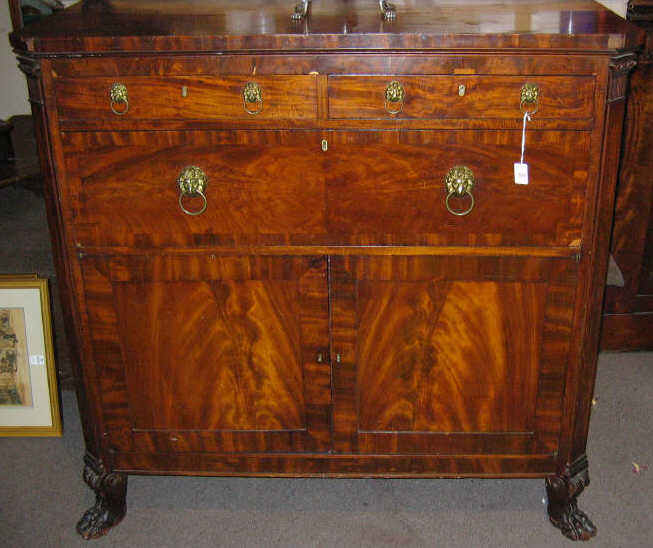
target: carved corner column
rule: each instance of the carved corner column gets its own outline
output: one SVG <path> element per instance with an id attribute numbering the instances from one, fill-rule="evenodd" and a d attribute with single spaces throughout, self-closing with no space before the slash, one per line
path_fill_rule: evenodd
<path id="1" fill-rule="evenodd" d="M 596 535 L 597 529 L 588 516 L 578 508 L 577 501 L 578 497 L 589 484 L 588 464 L 587 457 L 584 455 L 567 466 L 563 473 L 546 478 L 546 488 L 548 500 L 548 510 L 549 519 L 554 526 L 561 530 L 562 534 L 573 541 L 588 540 Z"/>
<path id="2" fill-rule="evenodd" d="M 126 513 L 127 475 L 122 473 L 108 472 L 102 462 L 87 454 L 84 459 L 85 465 L 83 473 L 83 479 L 96 494 L 95 504 L 87 510 L 77 524 L 77 532 L 86 540 L 100 537 L 106 534 L 110 528 L 116 525 L 122 520 Z"/>
<path id="3" fill-rule="evenodd" d="M 600 330 L 609 256 L 609 247 L 621 150 L 625 112 L 625 103 L 627 98 L 630 73 L 637 64 L 637 56 L 633 53 L 625 52 L 610 59 L 607 86 L 607 100 L 598 191 L 598 198 L 594 232 L 588 244 L 588 252 L 587 261 L 583 266 L 589 269 L 592 274 L 591 282 L 582 297 L 586 305 L 582 321 L 583 344 L 580 367 L 574 378 L 568 379 L 572 388 L 569 394 L 574 402 L 572 420 L 571 446 L 561 451 L 567 462 L 574 462 L 586 453 L 586 447 L 597 366 Z"/>

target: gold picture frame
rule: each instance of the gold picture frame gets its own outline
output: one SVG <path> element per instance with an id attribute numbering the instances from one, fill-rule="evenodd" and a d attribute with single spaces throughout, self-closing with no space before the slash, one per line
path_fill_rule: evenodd
<path id="1" fill-rule="evenodd" d="M 48 280 L 31 274 L 18 275 L 0 275 L 0 436 L 17 437 L 62 436 L 62 428 L 52 334 L 52 326 Z"/>

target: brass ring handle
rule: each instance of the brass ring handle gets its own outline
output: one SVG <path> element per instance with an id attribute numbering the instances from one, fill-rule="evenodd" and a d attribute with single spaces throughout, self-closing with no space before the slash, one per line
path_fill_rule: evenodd
<path id="1" fill-rule="evenodd" d="M 203 200 L 203 205 L 199 210 L 195 211 L 188 210 L 183 204 L 183 200 L 185 196 L 190 196 L 184 193 L 180 193 L 179 198 L 179 205 L 182 211 L 186 214 L 192 216 L 196 216 L 200 215 L 205 212 L 208 206 L 208 202 L 206 197 L 203 192 L 197 191 L 194 196 L 200 196 Z"/>
<path id="2" fill-rule="evenodd" d="M 452 214 L 458 216 L 465 216 L 469 214 L 475 206 L 475 199 L 472 192 L 475 182 L 475 178 L 472 170 L 465 166 L 456 166 L 449 170 L 444 179 L 445 185 L 448 193 L 445 202 L 447 210 Z M 453 196 L 461 198 L 465 197 L 467 194 L 471 200 L 470 206 L 466 209 L 462 210 L 453 209 L 450 204 L 450 200 Z"/>
<path id="3" fill-rule="evenodd" d="M 243 89 L 242 93 L 244 110 L 251 115 L 257 115 L 263 110 L 263 102 L 262 91 L 259 85 L 255 82 L 248 82 Z M 258 105 L 255 110 L 248 107 L 253 104 Z"/>
<path id="4" fill-rule="evenodd" d="M 406 94 L 405 90 L 400 82 L 395 80 L 393 81 L 386 87 L 384 95 L 385 99 L 385 110 L 392 115 L 396 115 L 402 112 Z"/>
<path id="5" fill-rule="evenodd" d="M 201 168 L 194 166 L 188 166 L 182 170 L 177 180 L 177 184 L 180 192 L 178 201 L 180 209 L 186 214 L 192 216 L 196 216 L 205 212 L 208 206 L 208 201 L 206 197 L 205 192 L 208 182 L 208 178 Z M 202 207 L 198 210 L 193 211 L 188 209 L 184 206 L 184 198 L 187 197 L 201 197 L 203 201 Z"/>
<path id="6" fill-rule="evenodd" d="M 539 108 L 539 87 L 535 84 L 527 83 L 521 88 L 520 99 L 520 111 L 525 114 L 527 112 L 531 115 L 535 114 Z M 527 105 L 535 105 L 532 110 L 526 108 Z"/>
<path id="7" fill-rule="evenodd" d="M 117 82 L 112 85 L 109 92 L 110 102 L 110 108 L 115 115 L 121 116 L 126 114 L 129 110 L 129 105 L 127 88 L 124 84 Z M 116 105 L 124 105 L 124 107 L 120 109 L 116 108 Z"/>
<path id="8" fill-rule="evenodd" d="M 470 196 L 471 200 L 471 204 L 467 209 L 463 210 L 454 210 L 450 205 L 450 200 L 452 196 L 457 196 L 457 192 L 451 192 L 447 195 L 446 202 L 446 206 L 448 211 L 454 215 L 459 216 L 465 216 L 469 214 L 473 209 L 475 205 L 475 200 L 473 195 L 470 190 L 469 192 L 464 193 Z"/>

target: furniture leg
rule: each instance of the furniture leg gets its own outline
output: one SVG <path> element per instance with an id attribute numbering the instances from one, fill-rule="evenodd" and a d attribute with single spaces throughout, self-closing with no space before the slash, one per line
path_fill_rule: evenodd
<path id="1" fill-rule="evenodd" d="M 588 540 L 596 535 L 597 530 L 594 524 L 585 513 L 578 508 L 577 499 L 580 494 L 589 483 L 588 466 L 587 456 L 582 456 L 566 469 L 564 473 L 546 478 L 546 487 L 548 499 L 548 513 L 551 523 L 561 531 L 563 535 L 572 540 Z"/>
<path id="2" fill-rule="evenodd" d="M 77 532 L 86 540 L 98 538 L 106 534 L 110 528 L 118 524 L 122 519 L 126 512 L 127 475 L 120 473 L 109 473 L 104 467 L 102 463 L 91 456 L 85 455 L 85 465 L 83 475 L 83 479 L 96 494 L 95 504 L 87 510 L 77 524 Z"/>

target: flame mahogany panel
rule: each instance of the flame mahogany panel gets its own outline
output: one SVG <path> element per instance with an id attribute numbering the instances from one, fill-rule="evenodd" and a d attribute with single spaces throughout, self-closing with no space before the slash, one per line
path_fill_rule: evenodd
<path id="1" fill-rule="evenodd" d="M 332 354 L 341 354 L 341 361 L 334 369 L 334 433 L 336 450 L 366 453 L 399 453 L 434 452 L 440 454 L 490 453 L 518 454 L 555 452 L 560 431 L 561 402 L 572 327 L 578 267 L 567 259 L 426 257 L 333 257 Z"/>
<path id="2" fill-rule="evenodd" d="M 326 354 L 328 343 L 328 307 L 325 258 L 290 258 L 222 257 L 212 255 L 192 258 L 178 256 L 117 258 L 89 257 L 82 261 L 89 325 L 95 359 L 100 366 L 104 418 L 114 449 L 165 451 L 286 451 L 327 449 L 330 439 L 328 420 L 330 381 L 329 364 L 315 361 L 319 352 Z"/>

